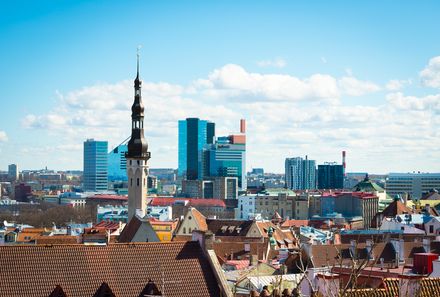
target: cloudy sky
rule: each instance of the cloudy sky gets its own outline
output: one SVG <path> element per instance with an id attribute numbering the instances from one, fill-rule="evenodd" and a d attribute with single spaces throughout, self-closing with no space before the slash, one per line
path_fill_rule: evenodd
<path id="1" fill-rule="evenodd" d="M 21 169 L 82 169 L 82 147 L 84 139 L 108 140 L 111 148 L 130 135 L 130 107 L 132 103 L 136 60 L 136 46 L 141 45 L 141 74 L 143 81 L 143 96 L 146 106 L 146 135 L 152 152 L 151 167 L 177 167 L 177 121 L 190 116 L 215 121 L 218 136 L 238 131 L 240 118 L 247 118 L 247 168 L 264 167 L 266 171 L 283 172 L 285 157 L 306 156 L 319 162 L 340 161 L 341 150 L 347 150 L 347 170 L 375 173 L 418 171 L 440 172 L 440 44 L 439 21 L 440 1 L 402 1 L 397 5 L 391 1 L 256 1 L 75 1 L 11 1 L 2 4 L 0 12 L 0 170 L 6 170 L 8 164 L 17 163 Z"/>

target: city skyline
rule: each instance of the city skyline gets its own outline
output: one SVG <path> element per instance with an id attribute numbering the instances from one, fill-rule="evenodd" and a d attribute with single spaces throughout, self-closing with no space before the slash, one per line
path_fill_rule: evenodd
<path id="1" fill-rule="evenodd" d="M 279 5 L 240 3 L 196 3 L 192 4 L 132 2 L 138 9 L 112 2 L 94 2 L 76 1 L 55 5 L 45 1 L 26 5 L 6 4 L 0 15 L 2 41 L 0 78 L 4 84 L 0 91 L 2 106 L 6 111 L 0 119 L 0 169 L 6 170 L 8 164 L 15 163 L 22 169 L 51 168 L 61 170 L 82 168 L 82 144 L 88 138 L 109 141 L 110 150 L 130 135 L 129 113 L 132 102 L 136 46 L 141 43 L 141 71 L 145 112 L 145 135 L 152 152 L 151 167 L 177 167 L 177 122 L 189 117 L 197 117 L 216 122 L 219 135 L 226 135 L 238 130 L 237 124 L 240 118 L 247 119 L 247 169 L 262 167 L 268 172 L 283 172 L 285 158 L 307 155 L 319 164 L 329 161 L 341 162 L 340 151 L 347 150 L 347 170 L 377 173 L 422 171 L 438 172 L 439 151 L 431 149 L 440 145 L 439 119 L 440 103 L 440 44 L 435 43 L 436 2 L 401 4 L 397 14 L 394 5 L 385 3 L 344 5 L 344 0 L 336 5 L 318 1 L 315 6 L 280 1 Z"/>

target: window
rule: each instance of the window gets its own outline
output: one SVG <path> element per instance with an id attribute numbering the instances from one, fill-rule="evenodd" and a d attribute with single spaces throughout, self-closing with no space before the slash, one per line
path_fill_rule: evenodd
<path id="1" fill-rule="evenodd" d="M 133 179 L 131 177 L 130 182 L 130 186 L 134 185 L 133 184 Z M 130 160 L 130 162 L 131 162 L 131 161 Z"/>
<path id="2" fill-rule="evenodd" d="M 435 226 L 431 225 L 429 227 L 429 233 L 434 233 L 434 227 Z"/>
<path id="3" fill-rule="evenodd" d="M 139 186 L 139 182 L 140 182 L 138 177 L 137 180 L 137 186 Z"/>
<path id="4" fill-rule="evenodd" d="M 183 227 L 183 233 L 186 234 L 186 227 Z"/>
<path id="5" fill-rule="evenodd" d="M 191 233 L 192 231 L 190 227 L 188 230 L 188 233 Z"/>
<path id="6" fill-rule="evenodd" d="M 140 165 L 140 161 L 138 159 L 137 161 L 137 165 Z"/>

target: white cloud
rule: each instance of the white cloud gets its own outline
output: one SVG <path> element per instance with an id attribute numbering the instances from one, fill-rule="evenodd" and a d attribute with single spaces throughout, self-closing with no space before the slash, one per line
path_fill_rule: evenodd
<path id="1" fill-rule="evenodd" d="M 346 76 L 341 78 L 338 82 L 339 86 L 344 94 L 346 94 L 350 96 L 361 96 L 370 93 L 376 92 L 380 90 L 380 87 L 372 82 L 359 80 L 351 76 Z"/>
<path id="2" fill-rule="evenodd" d="M 423 85 L 430 87 L 436 88 L 440 88 L 440 56 L 436 56 L 436 57 L 431 58 L 428 64 L 420 73 L 421 80 Z"/>
<path id="3" fill-rule="evenodd" d="M 408 170 L 408 164 L 417 164 L 424 152 L 421 147 L 440 147 L 440 132 L 437 127 L 440 123 L 440 95 L 431 95 L 420 98 L 399 93 L 388 94 L 380 104 L 345 105 L 340 99 L 341 95 L 358 96 L 381 90 L 376 84 L 349 76 L 338 78 L 323 74 L 314 74 L 307 78 L 300 78 L 290 75 L 253 73 L 236 64 L 229 64 L 214 70 L 207 76 L 195 80 L 187 85 L 179 85 L 162 82 L 158 83 L 144 82 L 142 92 L 145 108 L 146 137 L 152 152 L 151 167 L 177 167 L 177 120 L 195 116 L 216 122 L 217 135 L 224 135 L 238 130 L 239 118 L 247 118 L 248 165 L 266 167 L 268 171 L 282 171 L 284 157 L 306 155 L 320 162 L 338 160 L 340 151 L 346 148 L 350 157 L 349 169 L 370 170 L 369 166 L 384 166 L 396 171 L 399 165 Z M 58 98 L 52 109 L 44 114 L 28 114 L 22 121 L 24 127 L 43 131 L 59 144 L 51 146 L 32 147 L 41 159 L 63 158 L 57 163 L 69 168 L 81 168 L 82 142 L 88 138 L 109 140 L 109 147 L 121 143 L 130 133 L 130 108 L 133 101 L 133 85 L 131 79 L 112 84 L 101 83 L 65 93 L 58 92 Z M 440 152 L 431 152 L 433 160 L 440 158 Z M 404 150 L 406 158 L 401 158 Z M 424 169 L 410 167 L 415 170 Z"/>
<path id="4" fill-rule="evenodd" d="M 229 97 L 243 97 L 247 96 L 251 97 L 251 101 L 255 100 L 259 98 L 266 100 L 287 100 L 324 99 L 334 101 L 339 97 L 339 93 L 336 81 L 331 75 L 315 74 L 305 79 L 300 79 L 294 76 L 278 74 L 263 74 L 247 72 L 243 67 L 235 64 L 229 64 L 215 70 L 209 75 L 208 80 L 204 85 L 209 86 L 208 90 L 215 90 L 215 94 L 220 92 Z"/>
<path id="5" fill-rule="evenodd" d="M 0 142 L 4 142 L 8 141 L 8 137 L 6 133 L 6 132 L 0 130 Z"/>
<path id="6" fill-rule="evenodd" d="M 400 92 L 388 94 L 386 98 L 391 105 L 398 109 L 402 110 L 406 110 L 421 111 L 426 110 L 440 112 L 440 94 L 434 95 L 430 95 L 422 97 L 406 96 L 403 93 Z"/>
<path id="7" fill-rule="evenodd" d="M 389 81 L 388 82 L 385 87 L 386 87 L 387 90 L 392 91 L 396 91 L 400 90 L 406 85 L 410 85 L 412 84 L 412 80 L 409 79 L 405 80 L 401 80 L 393 79 Z"/>
<path id="8" fill-rule="evenodd" d="M 267 67 L 284 68 L 287 64 L 287 63 L 284 59 L 280 58 L 274 58 L 276 59 L 268 60 L 262 60 L 257 62 L 257 65 L 260 67 Z"/>

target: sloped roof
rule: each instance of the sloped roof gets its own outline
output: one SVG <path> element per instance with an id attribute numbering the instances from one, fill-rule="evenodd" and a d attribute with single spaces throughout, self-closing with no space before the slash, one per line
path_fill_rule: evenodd
<path id="1" fill-rule="evenodd" d="M 199 230 L 203 231 L 207 231 L 208 229 L 207 221 L 205 216 L 195 208 L 191 208 L 188 210 L 192 212 L 191 213 L 193 217 L 196 221 L 199 227 Z"/>
<path id="2" fill-rule="evenodd" d="M 290 243 L 296 243 L 296 240 L 294 236 L 291 231 L 284 232 L 278 227 L 271 222 L 269 221 L 257 221 L 256 223 L 260 231 L 263 236 L 264 237 L 268 238 L 268 230 L 271 226 L 273 229 L 273 235 L 272 235 L 277 242 L 281 242 L 282 241 L 286 244 L 284 241 L 286 241 L 286 240 Z"/>
<path id="3" fill-rule="evenodd" d="M 217 236 L 246 236 L 253 223 L 253 220 L 239 220 L 217 219 L 206 219 L 207 228 L 213 233 Z"/>
<path id="4" fill-rule="evenodd" d="M 220 296 L 219 287 L 211 267 L 201 248 L 197 242 L 172 242 L 166 243 L 113 244 L 106 246 L 64 245 L 43 246 L 39 245 L 28 245 L 0 246 L 0 261 L 2 265 L 0 272 L 0 291 L 2 295 L 10 297 L 35 297 L 48 296 L 58 284 L 68 297 L 83 297 L 92 296 L 104 281 L 106 282 L 117 297 L 129 297 L 138 296 L 150 279 L 160 286 L 164 286 L 166 295 L 170 297 L 191 296 Z"/>
<path id="5" fill-rule="evenodd" d="M 364 180 L 363 180 L 354 186 L 353 191 L 358 192 L 383 192 L 384 190 L 384 189 L 375 183 L 370 180 L 367 175 Z"/>
<path id="6" fill-rule="evenodd" d="M 294 227 L 309 226 L 309 220 L 297 220 L 291 219 L 293 220 L 287 220 L 281 224 L 281 227 L 286 228 L 290 227 Z"/>
<path id="7" fill-rule="evenodd" d="M 384 217 L 394 217 L 397 215 L 406 214 L 404 213 L 411 214 L 413 213 L 412 209 L 407 206 L 399 200 L 395 200 L 389 204 L 383 211 L 382 213 Z"/>
<path id="8" fill-rule="evenodd" d="M 75 244 L 80 242 L 80 238 L 79 236 L 67 235 L 55 235 L 51 236 L 39 236 L 35 238 L 35 243 L 38 244 Z"/>
<path id="9" fill-rule="evenodd" d="M 122 243 L 126 243 L 131 242 L 142 223 L 142 222 L 137 216 L 133 216 L 129 223 L 125 226 L 120 235 L 119 238 L 118 242 Z"/>

